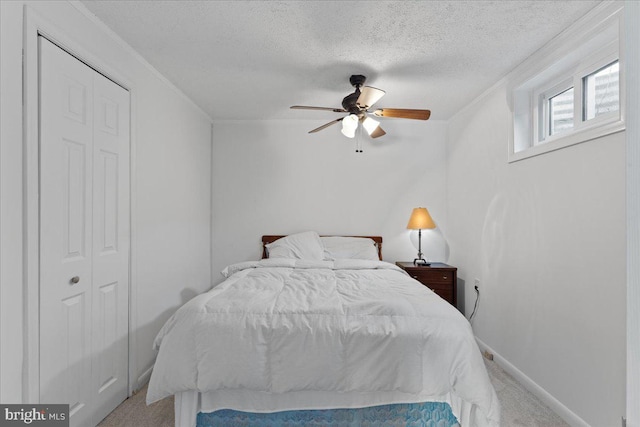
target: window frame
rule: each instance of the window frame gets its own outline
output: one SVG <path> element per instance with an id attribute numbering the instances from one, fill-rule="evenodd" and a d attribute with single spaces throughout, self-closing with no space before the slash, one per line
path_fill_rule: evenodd
<path id="1" fill-rule="evenodd" d="M 508 154 L 508 162 L 518 161 L 614 133 L 625 129 L 624 118 L 624 60 L 620 43 L 622 30 L 622 2 L 616 1 L 602 3 L 530 57 L 507 76 L 507 95 L 510 100 L 510 127 Z M 586 106 L 584 100 L 586 77 L 610 65 L 617 60 L 619 64 L 618 84 L 619 92 L 618 96 L 619 106 L 618 110 L 599 115 L 591 119 L 586 119 Z M 550 124 L 548 100 L 572 87 L 574 88 L 573 116 L 573 128 L 549 136 Z"/>

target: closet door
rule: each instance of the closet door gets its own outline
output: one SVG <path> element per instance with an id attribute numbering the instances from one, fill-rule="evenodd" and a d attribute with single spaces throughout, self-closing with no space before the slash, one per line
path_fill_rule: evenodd
<path id="1" fill-rule="evenodd" d="M 92 351 L 94 356 L 92 366 L 92 392 L 96 400 L 95 421 L 100 421 L 127 397 L 128 359 L 129 227 L 129 92 L 95 71 L 94 79 L 93 178 L 93 273 L 92 277 L 93 295 Z"/>
<path id="2" fill-rule="evenodd" d="M 40 43 L 40 403 L 69 403 L 71 426 L 94 425 L 127 397 L 128 344 L 129 174 L 129 93 L 41 36 Z"/>

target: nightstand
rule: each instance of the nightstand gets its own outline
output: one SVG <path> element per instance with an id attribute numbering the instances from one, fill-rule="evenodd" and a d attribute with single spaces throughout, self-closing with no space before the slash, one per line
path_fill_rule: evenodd
<path id="1" fill-rule="evenodd" d="M 428 266 L 417 266 L 410 262 L 396 262 L 396 265 L 406 271 L 410 276 L 426 286 L 441 297 L 457 308 L 457 268 L 443 263 L 432 263 Z"/>

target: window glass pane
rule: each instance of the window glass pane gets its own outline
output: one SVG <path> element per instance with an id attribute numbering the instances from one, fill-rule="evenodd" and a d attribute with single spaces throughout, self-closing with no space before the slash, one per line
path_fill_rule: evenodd
<path id="1" fill-rule="evenodd" d="M 573 128 L 574 116 L 574 88 L 570 88 L 554 96 L 549 99 L 549 135 L 553 135 Z"/>
<path id="2" fill-rule="evenodd" d="M 583 78 L 584 90 L 584 119 L 589 120 L 603 114 L 619 110 L 619 65 L 617 61 Z"/>

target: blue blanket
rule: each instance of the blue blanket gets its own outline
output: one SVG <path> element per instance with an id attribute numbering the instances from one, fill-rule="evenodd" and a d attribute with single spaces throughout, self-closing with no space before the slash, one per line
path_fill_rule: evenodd
<path id="1" fill-rule="evenodd" d="M 221 410 L 210 413 L 199 413 L 197 417 L 197 427 L 305 427 L 309 426 L 318 427 L 322 426 L 341 427 L 447 427 L 459 426 L 456 419 L 447 403 L 432 402 L 409 404 L 395 404 L 353 409 L 308 410 L 288 411 L 272 413 L 250 413 L 231 410 Z"/>

